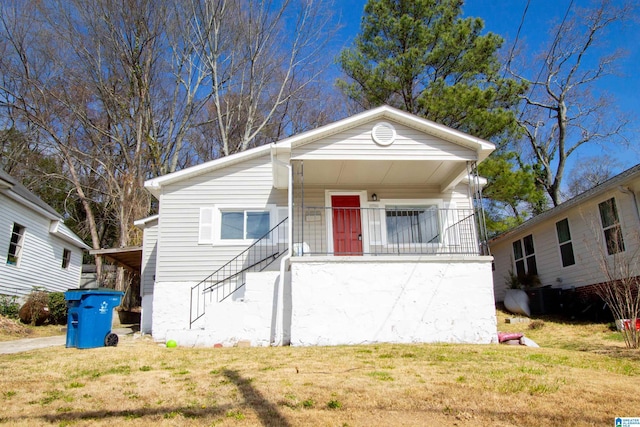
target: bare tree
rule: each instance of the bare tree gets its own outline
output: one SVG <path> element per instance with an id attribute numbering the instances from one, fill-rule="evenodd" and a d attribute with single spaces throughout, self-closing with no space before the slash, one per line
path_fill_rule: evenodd
<path id="1" fill-rule="evenodd" d="M 596 244 L 597 250 L 594 254 L 599 262 L 600 268 L 606 278 L 605 282 L 596 285 L 596 292 L 605 302 L 610 309 L 614 317 L 618 321 L 623 337 L 628 348 L 640 349 L 640 332 L 637 325 L 640 324 L 640 235 L 636 229 L 624 237 L 621 231 L 614 234 L 614 241 L 603 242 L 602 234 L 597 234 Z M 594 226 L 594 230 L 599 229 L 598 224 Z"/>
<path id="2" fill-rule="evenodd" d="M 200 60 L 211 76 L 211 100 L 208 106 L 209 120 L 203 126 L 209 125 L 208 136 L 213 137 L 218 147 L 214 150 L 214 155 L 225 156 L 265 142 L 281 135 L 273 121 L 281 120 L 294 100 L 307 93 L 306 89 L 316 83 L 320 75 L 329 64 L 324 50 L 330 33 L 331 4 L 327 1 L 308 1 L 286 0 L 279 2 L 266 0 L 214 1 L 194 1 L 192 2 L 194 14 L 193 24 L 197 25 L 196 40 Z M 275 132 L 270 139 L 267 131 Z"/>
<path id="3" fill-rule="evenodd" d="M 561 202 L 561 187 L 568 158 L 584 145 L 605 141 L 609 143 L 625 140 L 622 131 L 629 121 L 615 112 L 614 103 L 604 95 L 593 94 L 593 83 L 614 72 L 616 61 L 624 54 L 617 49 L 594 59 L 595 51 L 607 30 L 614 28 L 629 18 L 635 9 L 631 1 L 620 5 L 610 0 L 599 0 L 595 7 L 588 9 L 579 9 L 549 33 L 556 35 L 548 49 L 538 60 L 542 68 L 539 76 L 527 77 L 512 69 L 512 73 L 530 85 L 530 91 L 523 96 L 527 113 L 522 116 L 520 121 L 531 156 L 531 162 L 539 169 L 538 180 L 545 188 L 555 206 Z M 531 62 L 527 61 L 526 68 L 535 70 L 540 68 L 531 66 Z"/>
<path id="4" fill-rule="evenodd" d="M 567 197 L 572 198 L 604 182 L 615 175 L 615 171 L 621 166 L 619 162 L 607 154 L 603 154 L 599 156 L 591 156 L 584 158 L 580 158 L 576 161 L 576 165 L 572 168 L 570 177 L 567 184 Z"/>
<path id="5" fill-rule="evenodd" d="M 304 99 L 319 98 L 317 82 L 330 57 L 322 52 L 327 40 L 330 8 L 326 0 L 312 1 L 194 0 L 187 2 L 167 0 L 126 0 L 118 3 L 108 0 L 47 0 L 26 9 L 21 2 L 8 0 L 0 5 L 0 104 L 5 124 L 35 134 L 39 150 L 59 159 L 60 173 L 72 183 L 77 203 L 84 212 L 76 218 L 82 222 L 94 248 L 135 244 L 141 239 L 132 224 L 135 219 L 149 214 L 150 198 L 143 188 L 144 179 L 173 171 L 197 161 L 227 155 L 321 123 L 325 115 L 318 111 L 313 120 L 302 112 Z M 201 129 L 208 129 L 213 149 L 204 151 L 196 145 L 205 142 Z"/>
<path id="6" fill-rule="evenodd" d="M 127 3 L 130 8 L 119 8 L 112 2 L 52 2 L 43 2 L 26 12 L 17 4 L 12 8 L 5 4 L 2 10 L 2 30 L 7 42 L 2 68 L 4 79 L 2 87 L 4 105 L 11 114 L 19 117 L 24 127 L 36 127 L 45 151 L 62 159 L 62 171 L 75 188 L 75 196 L 83 208 L 83 221 L 94 249 L 109 245 L 125 246 L 137 240 L 132 220 L 146 215 L 149 209 L 149 196 L 143 191 L 142 184 L 146 176 L 148 142 L 154 130 L 152 82 L 158 73 L 153 69 L 160 55 L 159 35 L 164 23 L 159 9 L 144 1 Z M 101 263 L 99 258 L 96 262 L 100 275 Z"/>

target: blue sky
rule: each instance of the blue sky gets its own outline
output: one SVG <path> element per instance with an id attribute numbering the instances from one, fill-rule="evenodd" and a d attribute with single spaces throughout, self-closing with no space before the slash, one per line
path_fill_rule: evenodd
<path id="1" fill-rule="evenodd" d="M 634 120 L 640 116 L 640 32 L 635 21 L 623 26 L 619 26 L 602 38 L 603 45 L 599 48 L 601 52 L 605 53 L 617 48 L 621 48 L 627 51 L 627 56 L 619 61 L 619 75 L 608 77 L 599 81 L 596 90 L 607 92 L 615 101 L 620 109 Z M 505 39 L 505 49 L 511 48 L 515 38 L 528 0 L 467 0 L 463 8 L 464 15 L 480 17 L 485 21 L 485 29 L 500 35 Z M 544 47 L 549 38 L 551 27 L 560 22 L 572 0 L 531 0 L 525 18 L 518 40 L 518 47 L 526 49 L 533 54 L 539 53 Z M 344 27 L 340 33 L 344 44 L 350 43 L 359 31 L 360 21 L 366 0 L 341 0 L 337 4 Z M 630 147 L 623 149 L 606 150 L 618 160 L 622 169 L 632 166 L 640 162 L 640 145 L 635 135 L 640 128 L 636 123 L 625 133 L 631 143 Z M 599 154 L 605 150 L 599 147 L 591 147 L 585 150 L 576 152 L 575 160 Z M 585 6 L 589 3 L 585 0 L 573 0 L 573 7 Z M 614 0 L 615 4 L 622 0 Z"/>

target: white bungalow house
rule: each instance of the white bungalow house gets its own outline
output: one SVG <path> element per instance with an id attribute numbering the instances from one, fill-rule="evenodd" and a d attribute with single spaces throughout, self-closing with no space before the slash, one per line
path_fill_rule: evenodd
<path id="1" fill-rule="evenodd" d="M 495 259 L 494 292 L 497 301 L 503 301 L 507 287 L 505 279 L 510 271 L 519 276 L 535 275 L 539 278 L 538 295 L 543 295 L 545 290 L 552 291 L 551 295 L 563 290 L 577 298 L 593 298 L 594 285 L 607 282 L 611 279 L 604 266 L 628 266 L 630 275 L 640 275 L 638 260 L 640 224 L 638 200 L 640 192 L 640 165 L 636 165 L 603 183 L 529 220 L 517 227 L 490 240 L 489 245 Z M 553 299 L 546 303 L 547 307 L 538 307 L 543 313 L 554 309 L 548 305 L 553 304 Z M 545 297 L 536 303 L 545 305 Z"/>
<path id="2" fill-rule="evenodd" d="M 386 342 L 496 343 L 497 338 L 491 262 L 481 238 L 482 222 L 474 208 L 481 179 L 476 176 L 476 165 L 493 152 L 494 144 L 387 106 L 383 106 L 274 143 L 225 157 L 147 181 L 144 186 L 159 200 L 159 215 L 135 223 L 144 230 L 142 273 L 142 329 L 159 341 L 174 339 L 181 345 L 329 345 Z"/>
<path id="3" fill-rule="evenodd" d="M 21 300 L 35 288 L 40 288 L 50 291 L 63 291 L 79 287 L 83 253 L 90 248 L 63 223 L 63 218 L 51 207 L 25 188 L 21 183 L 0 169 L 0 255 L 4 258 L 0 262 L 0 295 L 14 296 Z"/>

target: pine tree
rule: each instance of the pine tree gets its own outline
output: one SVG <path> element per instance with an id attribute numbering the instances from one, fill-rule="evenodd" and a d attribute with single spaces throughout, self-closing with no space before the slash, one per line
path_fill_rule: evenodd
<path id="1" fill-rule="evenodd" d="M 501 65 L 496 54 L 504 40 L 494 33 L 481 34 L 484 24 L 480 18 L 461 18 L 463 0 L 369 0 L 365 7 L 361 28 L 353 47 L 344 49 L 337 60 L 347 78 L 338 80 L 338 85 L 345 94 L 362 108 L 370 108 L 383 104 L 388 104 L 420 116 L 485 139 L 498 139 L 514 129 L 515 118 L 512 108 L 518 101 L 518 96 L 524 92 L 525 85 L 500 76 Z"/>

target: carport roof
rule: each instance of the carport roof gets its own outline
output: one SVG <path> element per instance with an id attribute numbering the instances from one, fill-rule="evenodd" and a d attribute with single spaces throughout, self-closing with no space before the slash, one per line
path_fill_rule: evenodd
<path id="1" fill-rule="evenodd" d="M 132 247 L 116 248 L 92 250 L 90 252 L 91 255 L 99 256 L 109 261 L 113 262 L 138 273 L 141 271 L 142 255 L 142 247 L 139 246 Z"/>

